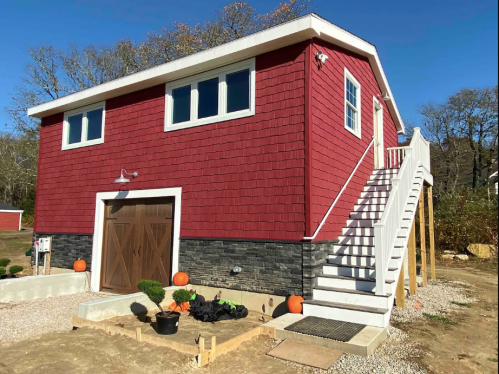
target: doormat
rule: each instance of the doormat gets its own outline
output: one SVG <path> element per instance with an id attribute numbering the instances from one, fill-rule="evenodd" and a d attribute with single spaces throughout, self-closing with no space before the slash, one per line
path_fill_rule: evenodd
<path id="1" fill-rule="evenodd" d="M 286 331 L 294 332 L 306 335 L 310 335 L 342 342 L 348 342 L 351 340 L 367 326 L 364 325 L 351 323 L 314 317 L 307 317 L 285 328 Z"/>
<path id="2" fill-rule="evenodd" d="M 268 353 L 269 356 L 296 363 L 326 370 L 330 367 L 342 356 L 343 352 L 338 351 L 328 348 L 322 347 L 312 344 L 302 342 L 290 339 L 292 340 L 285 340 L 278 346 Z"/>

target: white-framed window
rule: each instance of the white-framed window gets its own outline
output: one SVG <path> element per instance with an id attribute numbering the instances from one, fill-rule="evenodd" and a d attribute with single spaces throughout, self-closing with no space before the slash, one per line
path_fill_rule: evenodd
<path id="1" fill-rule="evenodd" d="M 166 84 L 165 110 L 165 132 L 209 124 L 251 116 L 255 114 L 255 83 L 256 79 L 255 64 L 255 58 L 177 81 Z"/>
<path id="2" fill-rule="evenodd" d="M 350 72 L 349 70 L 345 68 L 345 128 L 359 138 L 361 138 L 361 85 Z"/>
<path id="3" fill-rule="evenodd" d="M 64 113 L 63 135 L 62 144 L 62 150 L 67 150 L 104 143 L 105 111 L 105 102 L 101 102 L 70 111 Z"/>

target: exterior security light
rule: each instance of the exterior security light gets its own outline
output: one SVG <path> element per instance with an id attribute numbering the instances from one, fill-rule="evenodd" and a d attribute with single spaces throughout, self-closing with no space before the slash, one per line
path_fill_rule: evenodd
<path id="1" fill-rule="evenodd" d="M 232 269 L 233 273 L 237 274 L 242 272 L 242 268 L 238 266 L 236 266 Z"/>
<path id="2" fill-rule="evenodd" d="M 316 59 L 322 63 L 323 64 L 325 64 L 327 61 L 329 57 L 326 54 L 325 55 L 321 49 L 320 51 L 318 51 L 316 55 Z"/>
<path id="3" fill-rule="evenodd" d="M 124 177 L 124 173 L 125 174 L 131 175 L 134 179 L 138 177 L 138 173 L 136 172 L 132 173 L 128 173 L 125 169 L 122 169 L 120 178 L 116 179 L 114 182 L 114 183 L 121 184 L 126 183 L 130 183 L 130 179 Z"/>
<path id="4" fill-rule="evenodd" d="M 385 92 L 385 93 L 377 95 L 378 98 L 382 98 L 382 100 L 386 102 L 391 101 L 391 98 L 389 94 L 387 93 L 389 92 Z"/>

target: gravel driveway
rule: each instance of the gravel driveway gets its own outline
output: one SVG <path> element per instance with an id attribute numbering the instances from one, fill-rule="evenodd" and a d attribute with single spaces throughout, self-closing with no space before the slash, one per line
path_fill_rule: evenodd
<path id="1" fill-rule="evenodd" d="M 28 301 L 5 303 L 0 303 L 0 341 L 5 342 L 17 342 L 51 332 L 68 331 L 72 329 L 71 320 L 73 316 L 78 314 L 78 307 L 80 303 L 93 300 L 109 297 L 109 295 L 88 292 L 82 293 Z"/>

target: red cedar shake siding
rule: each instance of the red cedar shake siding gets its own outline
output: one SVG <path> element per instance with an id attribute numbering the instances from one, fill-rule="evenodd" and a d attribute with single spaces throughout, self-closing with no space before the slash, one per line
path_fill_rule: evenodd
<path id="1" fill-rule="evenodd" d="M 20 228 L 19 223 L 20 225 L 20 213 L 12 212 L 0 212 L 0 231 L 18 231 Z"/>
<path id="2" fill-rule="evenodd" d="M 35 223 L 35 232 L 92 234 L 94 229 L 95 193 L 116 190 L 120 187 L 113 183 L 122 168 L 139 172 L 139 177 L 126 187 L 133 190 L 182 187 L 182 210 L 181 237 L 301 240 L 305 232 L 304 141 L 304 100 L 305 49 L 308 43 L 302 43 L 256 57 L 256 116 L 164 133 L 165 86 L 161 85 L 106 101 L 105 144 L 61 152 L 63 113 L 43 119 L 40 138 L 40 164 Z"/>
<path id="3" fill-rule="evenodd" d="M 312 60 L 312 135 L 312 180 L 311 184 L 312 216 L 312 226 L 315 231 L 325 214 L 345 183 L 372 139 L 374 128 L 373 97 L 381 93 L 370 65 L 367 59 L 323 41 L 314 40 L 311 56 Z M 337 239 L 361 193 L 374 167 L 374 155 L 372 147 L 317 237 L 316 241 Z M 344 115 L 345 84 L 344 72 L 345 66 L 361 84 L 361 119 L 362 133 L 360 139 L 345 129 Z M 384 148 L 398 146 L 398 137 L 394 122 L 386 106 L 382 103 L 384 110 Z M 326 64 L 319 68 L 314 56 L 321 49 L 329 58 Z"/>

